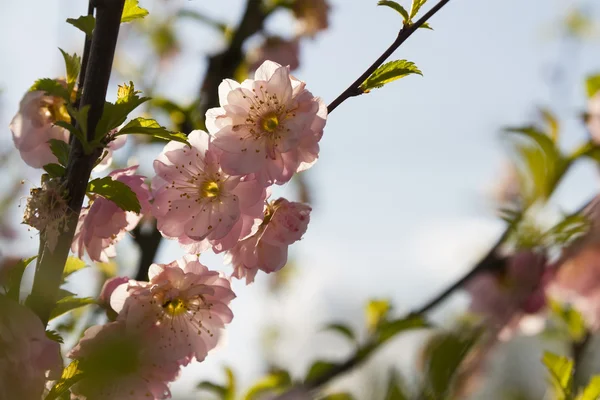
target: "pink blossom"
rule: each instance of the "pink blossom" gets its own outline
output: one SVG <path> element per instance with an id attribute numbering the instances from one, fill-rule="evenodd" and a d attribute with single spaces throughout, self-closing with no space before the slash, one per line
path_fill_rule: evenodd
<path id="1" fill-rule="evenodd" d="M 273 183 L 282 184 L 290 180 L 293 174 L 307 169 L 316 162 L 319 151 L 318 143 L 321 139 L 327 116 L 327 109 L 323 101 L 305 89 L 305 83 L 298 80 L 289 74 L 289 68 L 267 60 L 257 69 L 254 80 L 247 79 L 241 84 L 231 80 L 225 80 L 219 87 L 220 108 L 209 109 L 206 116 L 206 126 L 214 138 L 213 142 L 215 146 L 223 150 L 221 165 L 224 171 L 231 175 L 242 175 L 253 174 L 263 185 L 267 186 Z"/>
<path id="2" fill-rule="evenodd" d="M 586 121 L 588 129 L 593 141 L 600 144 L 600 91 L 593 96 L 588 100 L 587 120 Z"/>
<path id="3" fill-rule="evenodd" d="M 235 295 L 231 290 L 229 281 L 220 276 L 218 272 L 210 271 L 198 261 L 197 256 L 187 255 L 167 265 L 153 264 L 149 270 L 150 282 L 142 282 L 132 281 L 117 288 L 111 298 L 111 306 L 119 315 L 118 319 L 127 321 L 129 325 L 138 327 L 145 326 L 157 326 L 166 342 L 165 350 L 172 354 L 185 364 L 192 355 L 199 361 L 203 361 L 208 352 L 216 346 L 221 332 L 225 325 L 231 322 L 233 315 L 228 305 Z"/>
<path id="4" fill-rule="evenodd" d="M 70 122 L 70 118 L 66 110 L 64 100 L 60 98 L 46 95 L 44 91 L 33 91 L 25 94 L 19 105 L 19 110 L 10 123 L 9 127 L 12 132 L 14 144 L 19 151 L 22 159 L 29 165 L 35 168 L 39 168 L 50 163 L 56 163 L 58 159 L 52 154 L 48 142 L 51 138 L 67 142 L 69 137 L 69 131 L 53 124 L 58 121 Z"/>
<path id="5" fill-rule="evenodd" d="M 306 35 L 312 37 L 317 33 L 328 28 L 329 23 L 328 18 L 330 7 L 327 0 L 295 0 L 292 6 L 292 10 L 298 22 L 298 33 L 301 35 Z"/>
<path id="6" fill-rule="evenodd" d="M 493 327 L 500 329 L 506 326 L 516 317 L 525 313 L 536 313 L 545 306 L 545 298 L 544 289 L 547 278 L 546 256 L 529 251 L 523 251 L 513 256 L 509 259 L 505 270 L 497 273 L 489 272 L 480 273 L 467 283 L 466 287 L 471 296 L 471 302 L 470 311 L 486 318 L 486 322 Z"/>
<path id="7" fill-rule="evenodd" d="M 131 329 L 123 320 L 100 326 L 94 326 L 86 330 L 82 339 L 71 351 L 68 356 L 79 361 L 79 368 L 85 375 L 71 389 L 75 399 L 96 400 L 120 400 L 125 399 L 138 400 L 171 398 L 167 383 L 175 380 L 179 373 L 180 365 L 163 348 L 163 341 L 157 328 L 139 330 Z"/>
<path id="8" fill-rule="evenodd" d="M 39 318 L 28 308 L 0 294 L 0 347 L 1 351 L 0 364 L 0 399 L 39 400 L 45 387 L 46 375 L 51 379 L 57 379 L 62 369 L 62 363 L 59 344 L 51 340 L 46 336 L 44 326 Z"/>
<path id="9" fill-rule="evenodd" d="M 153 214 L 157 220 L 157 228 L 165 237 L 175 238 L 190 251 L 199 252 L 212 246 L 217 251 L 222 251 L 234 246 L 238 240 L 250 234 L 255 224 L 260 222 L 267 194 L 266 189 L 255 180 L 231 176 L 223 172 L 219 163 L 221 151 L 210 144 L 208 133 L 201 131 L 194 131 L 188 137 L 191 148 L 182 143 L 172 142 L 167 145 L 154 163 L 154 168 L 157 174 L 152 183 L 154 197 Z"/>
<path id="10" fill-rule="evenodd" d="M 144 214 L 149 212 L 151 208 L 149 201 L 149 189 L 144 182 L 145 177 L 134 174 L 138 166 L 134 166 L 124 169 L 116 170 L 109 174 L 112 179 L 123 183 L 130 187 L 137 197 L 141 206 L 141 214 L 123 210 L 112 201 L 99 196 L 92 200 L 88 206 L 82 209 L 80 214 L 77 228 L 71 250 L 81 258 L 85 250 L 93 261 L 107 262 L 109 258 L 116 256 L 115 244 L 125 236 L 126 232 L 131 231 L 138 223 Z"/>
<path id="11" fill-rule="evenodd" d="M 311 208 L 305 204 L 293 202 L 280 198 L 270 204 L 266 211 L 263 222 L 255 234 L 241 241 L 227 253 L 226 261 L 234 267 L 233 277 L 240 279 L 245 277 L 247 284 L 253 282 L 258 269 L 268 273 L 280 270 L 287 263 L 288 246 L 299 240 L 306 231 L 310 218 Z"/>
<path id="12" fill-rule="evenodd" d="M 260 46 L 249 53 L 248 57 L 250 65 L 249 70 L 252 71 L 256 71 L 265 61 L 270 60 L 275 62 L 284 66 L 288 66 L 290 71 L 294 71 L 298 68 L 300 63 L 299 56 L 299 39 L 287 40 L 277 36 L 268 36 Z"/>

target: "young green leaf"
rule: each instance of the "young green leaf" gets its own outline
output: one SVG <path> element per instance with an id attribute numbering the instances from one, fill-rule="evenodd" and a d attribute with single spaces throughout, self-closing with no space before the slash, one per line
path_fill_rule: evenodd
<path id="1" fill-rule="evenodd" d="M 33 257 L 22 259 L 15 265 L 9 270 L 5 286 L 7 297 L 18 302 L 20 295 L 20 288 L 23 274 L 26 268 L 31 262 L 37 258 L 37 256 L 33 256 Z"/>
<path id="2" fill-rule="evenodd" d="M 51 164 L 44 165 L 43 168 L 50 176 L 50 177 L 57 178 L 63 177 L 66 173 L 66 169 L 64 166 L 54 163 L 49 163 Z"/>
<path id="3" fill-rule="evenodd" d="M 83 372 L 79 368 L 79 360 L 74 360 L 64 369 L 60 379 L 56 382 L 47 395 L 46 394 L 45 400 L 55 400 L 57 399 L 69 390 L 69 388 L 83 378 Z"/>
<path id="4" fill-rule="evenodd" d="M 569 399 L 571 395 L 571 388 L 573 376 L 573 361 L 565 357 L 554 354 L 549 352 L 545 352 L 542 361 L 546 367 L 551 377 L 551 380 L 556 392 L 557 398 L 561 400 Z"/>
<path id="5" fill-rule="evenodd" d="M 431 30 L 433 30 L 433 29 L 428 22 L 425 22 L 419 26 L 419 28 Z"/>
<path id="6" fill-rule="evenodd" d="M 341 392 L 343 393 L 332 393 L 320 398 L 320 400 L 354 400 L 355 398 L 354 396 L 349 393 Z"/>
<path id="7" fill-rule="evenodd" d="M 305 382 L 310 382 L 318 379 L 324 375 L 329 373 L 329 372 L 337 367 L 337 364 L 331 362 L 318 360 L 312 364 L 305 378 Z"/>
<path id="8" fill-rule="evenodd" d="M 422 72 L 417 67 L 414 63 L 406 60 L 396 60 L 384 64 L 378 68 L 361 84 L 360 89 L 365 93 L 375 88 L 380 88 L 386 84 L 411 74 L 417 74 L 422 76 Z"/>
<path id="9" fill-rule="evenodd" d="M 52 96 L 59 97 L 65 100 L 65 101 L 69 101 L 69 92 L 67 88 L 57 80 L 48 78 L 43 78 L 36 81 L 29 90 L 32 91 L 44 91 L 47 95 Z"/>
<path id="10" fill-rule="evenodd" d="M 385 400 L 409 400 L 410 395 L 406 393 L 405 384 L 396 370 L 390 370 L 388 385 L 384 399 Z"/>
<path id="11" fill-rule="evenodd" d="M 410 13 L 410 19 L 411 19 L 416 16 L 416 15 L 420 9 L 425 3 L 428 0 L 413 0 L 412 3 Z"/>
<path id="12" fill-rule="evenodd" d="M 587 332 L 586 324 L 582 315 L 572 307 L 568 305 L 564 305 L 552 299 L 548 299 L 549 307 L 552 312 L 552 315 L 561 322 L 568 333 L 571 341 L 578 342 L 584 338 Z"/>
<path id="13" fill-rule="evenodd" d="M 177 141 L 189 145 L 187 138 L 184 134 L 169 131 L 164 127 L 159 124 L 156 120 L 143 118 L 139 117 L 130 121 L 122 128 L 117 132 L 115 136 L 118 136 L 126 134 L 142 134 L 149 135 L 156 138 L 169 141 Z"/>
<path id="14" fill-rule="evenodd" d="M 139 7 L 139 0 L 125 0 L 124 8 L 121 19 L 121 23 L 125 23 L 130 22 L 137 19 L 143 18 L 149 14 L 148 10 L 143 8 Z"/>
<path id="15" fill-rule="evenodd" d="M 391 309 L 391 303 L 387 300 L 379 300 L 371 299 L 367 304 L 365 310 L 365 314 L 367 325 L 367 327 L 370 332 L 374 332 L 379 327 L 382 322 L 386 320 L 389 313 Z"/>
<path id="16" fill-rule="evenodd" d="M 588 97 L 589 98 L 593 97 L 599 90 L 600 92 L 600 74 L 590 75 L 586 80 L 586 89 Z"/>
<path id="17" fill-rule="evenodd" d="M 544 234 L 544 238 L 548 242 L 547 245 L 559 245 L 564 246 L 587 233 L 590 227 L 590 222 L 586 216 L 582 214 L 567 215 L 564 219 L 551 228 Z"/>
<path id="18" fill-rule="evenodd" d="M 398 3 L 394 1 L 383 0 L 379 0 L 377 5 L 380 6 L 386 6 L 391 8 L 395 10 L 402 15 L 403 18 L 405 23 L 409 23 L 410 19 L 409 15 L 405 8 Z"/>
<path id="19" fill-rule="evenodd" d="M 53 139 L 49 139 L 49 143 L 51 151 L 56 157 L 60 165 L 65 166 L 67 165 L 70 148 L 69 144 L 61 140 Z"/>
<path id="20" fill-rule="evenodd" d="M 80 16 L 78 19 L 69 18 L 65 21 L 72 25 L 85 33 L 86 35 L 91 36 L 93 31 L 95 27 L 95 19 L 93 15 Z"/>
<path id="21" fill-rule="evenodd" d="M 73 256 L 69 256 L 66 261 L 62 276 L 63 280 L 75 272 L 76 272 L 88 266 L 87 265 L 83 260 Z"/>
<path id="22" fill-rule="evenodd" d="M 100 140 L 109 132 L 124 123 L 130 113 L 142 104 L 151 99 L 147 97 L 139 97 L 140 92 L 136 90 L 132 81 L 129 85 L 125 84 L 119 86 L 116 103 L 106 102 L 102 116 L 97 125 L 95 135 L 96 140 Z"/>
<path id="23" fill-rule="evenodd" d="M 427 328 L 429 325 L 423 317 L 419 316 L 413 316 L 405 318 L 390 321 L 384 320 L 386 321 L 381 322 L 377 330 L 377 337 L 380 344 L 385 342 L 399 333 L 407 330 Z"/>
<path id="24" fill-rule="evenodd" d="M 589 383 L 581 394 L 577 398 L 577 400 L 598 400 L 600 397 L 600 375 L 596 375 L 591 378 Z"/>
<path id="25" fill-rule="evenodd" d="M 269 394 L 279 394 L 291 386 L 292 382 L 290 375 L 287 371 L 280 370 L 273 372 L 262 378 L 250 388 L 244 397 L 244 400 L 258 400 L 263 398 Z"/>
<path id="26" fill-rule="evenodd" d="M 224 399 L 226 395 L 227 391 L 227 390 L 224 386 L 213 383 L 209 381 L 203 381 L 197 384 L 196 388 L 199 389 L 204 390 L 216 394 L 219 399 Z"/>
<path id="27" fill-rule="evenodd" d="M 49 318 L 51 320 L 70 311 L 91 304 L 95 304 L 95 299 L 87 297 L 85 298 L 78 298 L 74 295 L 64 297 L 57 301 L 56 305 L 51 314 Z"/>
<path id="28" fill-rule="evenodd" d="M 141 210 L 141 207 L 136 195 L 129 186 L 119 181 L 115 181 L 111 177 L 107 176 L 108 177 L 98 178 L 89 182 L 87 191 L 101 196 L 113 202 L 123 210 L 126 211 L 132 211 L 138 214 Z"/>
<path id="29" fill-rule="evenodd" d="M 65 63 L 66 67 L 67 79 L 67 83 L 69 88 L 69 92 L 72 90 L 77 80 L 80 71 L 81 65 L 81 59 L 75 52 L 71 55 L 59 48 L 63 56 Z"/>
<path id="30" fill-rule="evenodd" d="M 323 330 L 329 331 L 333 331 L 338 333 L 350 340 L 353 343 L 357 343 L 355 334 L 351 328 L 346 325 L 339 323 L 333 323 L 324 327 Z"/>

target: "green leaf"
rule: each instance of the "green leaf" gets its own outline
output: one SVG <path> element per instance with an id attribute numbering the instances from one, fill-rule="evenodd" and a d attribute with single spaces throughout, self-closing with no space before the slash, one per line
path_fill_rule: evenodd
<path id="1" fill-rule="evenodd" d="M 418 27 L 420 28 L 426 29 L 430 30 L 434 30 L 433 29 L 428 22 L 425 22 Z"/>
<path id="2" fill-rule="evenodd" d="M 223 386 L 213 383 L 209 381 L 202 381 L 197 385 L 197 389 L 204 390 L 216 394 L 220 399 L 224 399 L 227 392 L 227 389 Z"/>
<path id="3" fill-rule="evenodd" d="M 198 389 L 202 389 L 211 392 L 215 394 L 222 400 L 235 400 L 236 388 L 236 384 L 235 377 L 232 370 L 226 366 L 225 370 L 227 378 L 227 382 L 225 386 L 220 385 L 207 381 L 200 382 L 197 386 Z"/>
<path id="4" fill-rule="evenodd" d="M 421 316 L 411 316 L 411 317 L 399 319 L 391 321 L 386 321 L 382 322 L 377 330 L 379 344 L 385 342 L 399 333 L 408 330 L 426 328 L 430 326 L 425 319 Z"/>
<path id="5" fill-rule="evenodd" d="M 600 89 L 600 74 L 595 74 L 597 75 L 592 75 L 587 78 L 586 81 L 586 89 L 588 97 L 589 98 L 593 97 Z"/>
<path id="6" fill-rule="evenodd" d="M 83 132 L 76 127 L 64 121 L 59 120 L 54 122 L 54 125 L 59 126 L 67 130 L 79 140 L 82 144 L 85 150 L 89 148 L 89 144 L 86 137 Z M 89 109 L 89 106 L 85 107 Z"/>
<path id="7" fill-rule="evenodd" d="M 365 312 L 367 327 L 370 332 L 374 332 L 383 321 L 386 320 L 389 313 L 391 309 L 391 303 L 387 300 L 377 300 L 373 299 L 368 302 L 366 307 Z"/>
<path id="8" fill-rule="evenodd" d="M 60 165 L 65 166 L 67 165 L 70 148 L 69 144 L 61 140 L 55 139 L 51 139 L 47 142 L 49 142 L 50 148 L 52 152 L 56 157 Z"/>
<path id="9" fill-rule="evenodd" d="M 548 135 L 554 143 L 557 143 L 559 134 L 560 126 L 559 122 L 556 116 L 548 109 L 544 108 L 540 108 L 539 112 L 542 117 L 548 128 Z"/>
<path id="10" fill-rule="evenodd" d="M 49 163 L 51 164 L 44 165 L 43 168 L 50 176 L 54 178 L 58 178 L 63 177 L 66 173 L 66 168 L 63 166 L 59 164 L 53 163 Z"/>
<path id="11" fill-rule="evenodd" d="M 47 78 L 43 78 L 36 81 L 29 90 L 32 91 L 44 91 L 48 95 L 58 97 L 68 101 L 70 97 L 68 89 L 62 84 L 58 81 L 54 79 Z"/>
<path id="12" fill-rule="evenodd" d="M 66 261 L 62 276 L 64 281 L 64 279 L 65 279 L 75 272 L 87 267 L 87 264 L 82 260 L 78 258 L 73 256 L 69 256 Z"/>
<path id="13" fill-rule="evenodd" d="M 121 19 L 121 23 L 125 23 L 130 22 L 137 19 L 143 18 L 149 14 L 148 10 L 147 10 L 138 6 L 139 2 L 138 0 L 125 0 L 124 8 Z"/>
<path id="14" fill-rule="evenodd" d="M 600 375 L 596 375 L 591 378 L 589 384 L 584 390 L 577 398 L 577 400 L 598 400 L 600 397 Z"/>
<path id="15" fill-rule="evenodd" d="M 564 305 L 552 299 L 547 299 L 553 316 L 555 317 L 563 324 L 567 331 L 571 340 L 575 342 L 580 342 L 585 337 L 587 330 L 584 318 L 580 313 L 569 305 Z"/>
<path id="16" fill-rule="evenodd" d="M 353 396 L 349 393 L 332 393 L 320 398 L 320 400 L 353 400 L 356 398 Z"/>
<path id="17" fill-rule="evenodd" d="M 404 383 L 400 378 L 399 374 L 395 370 L 390 370 L 388 385 L 384 399 L 385 400 L 409 400 L 410 396 L 406 393 L 403 387 Z"/>
<path id="18" fill-rule="evenodd" d="M 338 364 L 326 361 L 318 360 L 312 364 L 305 378 L 305 383 L 317 380 L 328 373 L 336 368 Z"/>
<path id="19" fill-rule="evenodd" d="M 405 23 L 409 23 L 410 19 L 409 15 L 405 8 L 398 3 L 394 1 L 383 0 L 379 0 L 377 5 L 380 6 L 386 6 L 391 8 L 395 10 L 402 15 L 403 18 Z"/>
<path id="20" fill-rule="evenodd" d="M 141 210 L 141 206 L 135 194 L 131 188 L 122 182 L 114 180 L 109 176 L 108 177 L 98 178 L 89 182 L 87 191 L 98 195 L 112 201 L 124 211 L 132 211 L 139 214 Z"/>
<path id="21" fill-rule="evenodd" d="M 554 354 L 546 351 L 543 356 L 542 361 L 550 374 L 552 383 L 555 389 L 558 399 L 565 400 L 571 396 L 571 387 L 572 383 L 574 366 L 573 365 L 573 361 L 565 357 Z"/>
<path id="22" fill-rule="evenodd" d="M 76 19 L 69 18 L 65 21 L 72 25 L 85 33 L 86 35 L 91 36 L 94 29 L 96 21 L 93 15 L 80 16 L 80 17 Z"/>
<path id="23" fill-rule="evenodd" d="M 142 104 L 151 99 L 147 97 L 139 97 L 140 92 L 135 90 L 133 82 L 128 85 L 126 84 L 119 86 L 117 99 L 116 103 L 106 102 L 104 108 L 102 116 L 97 125 L 95 135 L 96 140 L 101 140 L 107 133 L 123 124 L 130 113 Z"/>
<path id="24" fill-rule="evenodd" d="M 51 314 L 49 319 L 51 320 L 70 311 L 90 304 L 94 304 L 95 300 L 92 298 L 78 298 L 73 295 L 64 297 L 57 301 L 56 305 Z"/>
<path id="25" fill-rule="evenodd" d="M 544 234 L 544 238 L 548 243 L 548 245 L 559 245 L 563 246 L 584 235 L 589 231 L 591 224 L 587 217 L 582 214 L 567 215 L 564 219 L 551 228 Z"/>
<path id="26" fill-rule="evenodd" d="M 281 393 L 292 385 L 292 381 L 288 371 L 275 371 L 262 378 L 250 388 L 244 398 L 246 400 L 259 400 L 266 394 L 272 393 L 277 394 Z"/>
<path id="27" fill-rule="evenodd" d="M 479 335 L 474 332 L 464 332 L 456 333 L 450 332 L 439 334 L 433 337 L 426 347 L 424 352 L 425 358 L 425 375 L 424 388 L 426 393 L 436 399 L 443 399 L 451 397 L 455 375 L 459 368 L 462 362 L 476 342 Z"/>
<path id="28" fill-rule="evenodd" d="M 426 2 L 428 0 L 413 0 L 412 3 L 410 13 L 410 19 L 411 19 L 416 16 L 416 15 L 420 9 Z"/>
<path id="29" fill-rule="evenodd" d="M 25 259 L 22 259 L 15 265 L 10 269 L 7 275 L 6 283 L 5 287 L 7 297 L 13 300 L 18 302 L 20 297 L 20 288 L 23 274 L 25 270 L 30 263 L 37 258 L 37 256 L 33 256 Z"/>
<path id="30" fill-rule="evenodd" d="M 380 88 L 386 84 L 411 74 L 417 74 L 422 75 L 422 73 L 413 62 L 405 60 L 396 60 L 384 64 L 378 68 L 361 84 L 360 89 L 366 93 L 375 88 Z"/>
<path id="31" fill-rule="evenodd" d="M 333 331 L 338 333 L 350 340 L 351 342 L 356 343 L 356 337 L 352 329 L 346 325 L 339 323 L 333 323 L 324 327 L 323 330 L 328 331 Z"/>
<path id="32" fill-rule="evenodd" d="M 54 400 L 58 398 L 65 393 L 76 383 L 83 378 L 83 372 L 79 368 L 79 360 L 74 360 L 64 369 L 61 377 L 53 386 L 48 394 L 45 398 L 45 400 Z"/>
<path id="33" fill-rule="evenodd" d="M 74 86 L 77 80 L 80 71 L 81 63 L 81 59 L 75 52 L 71 55 L 59 48 L 63 56 L 66 66 L 67 82 L 69 89 L 69 94 Z"/>
<path id="34" fill-rule="evenodd" d="M 189 146 L 187 136 L 182 133 L 171 132 L 159 124 L 156 120 L 143 118 L 139 117 L 128 122 L 124 127 L 119 130 L 115 136 L 118 136 L 126 134 L 143 134 L 164 140 L 172 141 L 171 140 L 187 144 Z"/>
<path id="35" fill-rule="evenodd" d="M 45 333 L 48 338 L 58 343 L 63 344 L 64 342 L 63 338 L 62 337 L 57 331 L 53 330 L 46 330 Z"/>

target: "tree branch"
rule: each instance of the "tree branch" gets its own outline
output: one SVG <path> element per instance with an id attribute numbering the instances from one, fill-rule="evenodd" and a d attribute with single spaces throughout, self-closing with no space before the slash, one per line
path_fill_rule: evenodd
<path id="1" fill-rule="evenodd" d="M 363 93 L 360 89 L 360 85 L 380 66 L 418 29 L 442 8 L 442 7 L 451 0 L 442 0 L 421 17 L 419 20 L 412 24 L 405 24 L 400 31 L 396 39 L 372 65 L 343 92 L 334 100 L 328 105 L 328 113 L 332 112 L 342 103 L 349 98 L 359 95 Z"/>
<path id="2" fill-rule="evenodd" d="M 87 187 L 91 171 L 102 149 L 95 149 L 92 154 L 86 154 L 80 140 L 73 140 L 71 147 L 64 183 L 68 197 L 67 219 L 64 232 L 60 236 L 54 251 L 50 250 L 44 240 L 44 236 L 40 234 L 40 250 L 31 294 L 27 300 L 28 305 L 39 315 L 45 325 L 55 305 L 64 267 L 73 239 L 79 215 Z M 88 114 L 87 129 L 88 141 L 93 140 L 96 126 L 102 114 L 114 56 L 123 8 L 125 0 L 95 0 L 96 24 L 90 46 L 89 62 L 86 68 L 80 106 L 90 106 Z"/>

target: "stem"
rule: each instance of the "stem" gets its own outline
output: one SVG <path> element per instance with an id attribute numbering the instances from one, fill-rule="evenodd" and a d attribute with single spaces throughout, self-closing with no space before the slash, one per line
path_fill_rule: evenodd
<path id="1" fill-rule="evenodd" d="M 441 9 L 441 8 L 451 0 L 441 0 L 422 17 L 419 20 L 412 24 L 405 24 L 400 31 L 396 39 L 372 65 L 342 93 L 328 105 L 328 113 L 330 113 L 338 107 L 343 102 L 350 97 L 356 96 L 361 94 L 360 85 L 380 66 L 388 59 L 395 50 L 399 47 L 420 27 Z"/>
<path id="2" fill-rule="evenodd" d="M 72 242 L 91 171 L 102 149 L 95 149 L 92 154 L 86 155 L 80 140 L 74 140 L 71 147 L 64 184 L 68 194 L 68 214 L 63 233 L 59 236 L 57 245 L 52 252 L 48 247 L 44 234 L 40 235 L 40 250 L 31 294 L 26 303 L 38 314 L 44 324 L 48 322 L 51 312 L 55 305 L 64 267 Z M 93 140 L 96 126 L 102 114 L 113 61 L 123 8 L 125 0 L 95 0 L 96 24 L 90 46 L 89 62 L 86 68 L 81 99 L 81 106 L 90 106 L 88 116 L 87 133 L 89 142 Z"/>

